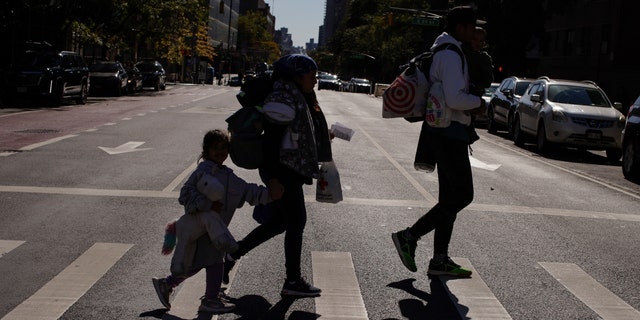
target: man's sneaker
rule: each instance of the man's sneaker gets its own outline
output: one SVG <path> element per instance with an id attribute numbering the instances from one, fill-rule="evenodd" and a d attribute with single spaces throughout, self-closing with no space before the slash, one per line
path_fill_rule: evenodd
<path id="1" fill-rule="evenodd" d="M 230 280 L 229 275 L 229 274 L 231 270 L 235 265 L 237 261 L 233 258 L 231 256 L 228 252 L 225 257 L 224 265 L 223 269 L 223 281 L 222 279 L 223 284 L 228 284 Z"/>
<path id="2" fill-rule="evenodd" d="M 206 312 L 216 314 L 226 313 L 231 311 L 235 309 L 236 305 L 232 303 L 227 301 L 226 299 L 222 299 L 219 297 L 212 299 L 208 299 L 202 296 L 200 306 L 198 311 L 202 312 Z"/>
<path id="3" fill-rule="evenodd" d="M 452 261 L 450 257 L 448 257 L 442 262 L 438 263 L 434 263 L 432 258 L 429 264 L 428 273 L 429 275 L 440 276 L 469 277 L 470 277 L 472 273 L 471 271 L 463 268 L 459 265 Z"/>
<path id="4" fill-rule="evenodd" d="M 287 281 L 286 279 L 281 292 L 281 295 L 287 296 L 308 297 L 316 297 L 321 295 L 321 289 L 313 286 L 307 282 L 302 278 L 298 279 L 300 280 L 294 281 Z"/>
<path id="5" fill-rule="evenodd" d="M 162 279 L 156 278 L 152 278 L 152 281 L 156 292 L 159 299 L 163 306 L 170 310 L 171 306 L 169 302 L 170 296 L 173 290 L 171 287 L 163 277 Z"/>
<path id="6" fill-rule="evenodd" d="M 405 235 L 405 230 L 403 230 L 392 234 L 392 238 L 396 249 L 399 255 L 402 262 L 407 269 L 413 272 L 417 271 L 415 260 L 415 252 L 417 245 L 417 241 L 414 239 L 408 239 Z"/>

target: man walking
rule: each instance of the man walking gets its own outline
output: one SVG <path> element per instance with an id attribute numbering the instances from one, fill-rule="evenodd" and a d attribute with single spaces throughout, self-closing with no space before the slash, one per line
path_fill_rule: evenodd
<path id="1" fill-rule="evenodd" d="M 439 198 L 437 204 L 409 228 L 392 234 L 393 241 L 403 264 L 412 272 L 418 271 L 415 261 L 415 252 L 418 239 L 434 230 L 434 252 L 428 268 L 428 275 L 444 275 L 460 277 L 471 277 L 471 271 L 463 268 L 449 258 L 448 249 L 457 214 L 473 201 L 473 185 L 471 168 L 468 153 L 468 147 L 473 141 L 470 135 L 471 115 L 485 113 L 486 105 L 482 98 L 469 93 L 468 65 L 454 49 L 446 49 L 435 53 L 429 74 L 429 78 L 432 83 L 438 82 L 442 83 L 446 107 L 451 111 L 451 125 L 445 128 L 431 128 L 425 120 L 422 130 L 426 133 L 429 149 L 435 158 L 439 187 Z M 469 42 L 473 38 L 476 25 L 485 23 L 476 19 L 475 13 L 471 7 L 456 7 L 451 9 L 447 15 L 447 25 L 445 30 L 435 41 L 431 49 L 446 43 L 460 50 L 461 42 Z"/>

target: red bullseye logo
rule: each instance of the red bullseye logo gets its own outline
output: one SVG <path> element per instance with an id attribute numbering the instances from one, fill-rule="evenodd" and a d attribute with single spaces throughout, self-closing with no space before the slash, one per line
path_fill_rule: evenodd
<path id="1" fill-rule="evenodd" d="M 413 110 L 415 99 L 417 86 L 415 82 L 409 80 L 404 77 L 397 77 L 394 81 L 384 92 L 385 98 L 384 100 L 386 109 L 397 114 L 410 114 Z"/>

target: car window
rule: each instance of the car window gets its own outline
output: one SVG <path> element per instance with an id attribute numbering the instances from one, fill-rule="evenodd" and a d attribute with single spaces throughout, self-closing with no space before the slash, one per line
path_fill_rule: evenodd
<path id="1" fill-rule="evenodd" d="M 515 94 L 520 96 L 524 94 L 525 91 L 528 87 L 531 82 L 532 81 L 519 81 L 515 86 L 515 90 L 514 92 Z"/>
<path id="2" fill-rule="evenodd" d="M 152 72 L 156 71 L 156 66 L 152 64 L 142 63 L 136 65 L 141 72 Z"/>
<path id="3" fill-rule="evenodd" d="M 508 90 L 512 90 L 513 92 L 514 86 L 514 82 L 513 80 L 509 80 L 506 85 L 505 89 Z"/>
<path id="4" fill-rule="evenodd" d="M 98 63 L 92 65 L 89 70 L 92 72 L 114 72 L 118 71 L 118 68 L 116 64 L 108 63 Z"/>
<path id="5" fill-rule="evenodd" d="M 606 99 L 600 91 L 594 88 L 581 87 L 565 85 L 553 85 L 549 87 L 549 100 L 554 102 L 590 106 L 602 106 L 609 107 Z"/>
<path id="6" fill-rule="evenodd" d="M 533 95 L 537 91 L 540 86 L 540 84 L 538 83 L 536 83 L 532 85 L 527 92 L 529 95 Z"/>
<path id="7" fill-rule="evenodd" d="M 63 55 L 62 58 L 62 66 L 65 68 L 69 68 L 74 67 L 76 66 L 76 62 L 73 58 L 73 56 L 67 55 Z"/>

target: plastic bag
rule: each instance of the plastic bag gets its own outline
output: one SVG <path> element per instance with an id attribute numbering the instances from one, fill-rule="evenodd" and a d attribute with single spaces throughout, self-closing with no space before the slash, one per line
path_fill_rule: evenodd
<path id="1" fill-rule="evenodd" d="M 429 84 L 425 75 L 420 69 L 415 66 L 411 66 L 401 73 L 384 92 L 382 97 L 383 102 L 382 115 L 383 118 L 409 117 L 422 117 L 425 115 L 426 95 Z"/>
<path id="2" fill-rule="evenodd" d="M 342 190 L 339 173 L 335 164 L 332 160 L 328 162 L 323 162 L 320 167 L 319 174 L 316 185 L 316 201 L 320 202 L 337 203 L 343 200 Z"/>
<path id="3" fill-rule="evenodd" d="M 425 120 L 429 126 L 436 128 L 447 128 L 451 123 L 451 110 L 446 105 L 442 83 L 438 82 L 432 84 L 430 88 L 426 106 L 426 113 Z"/>

